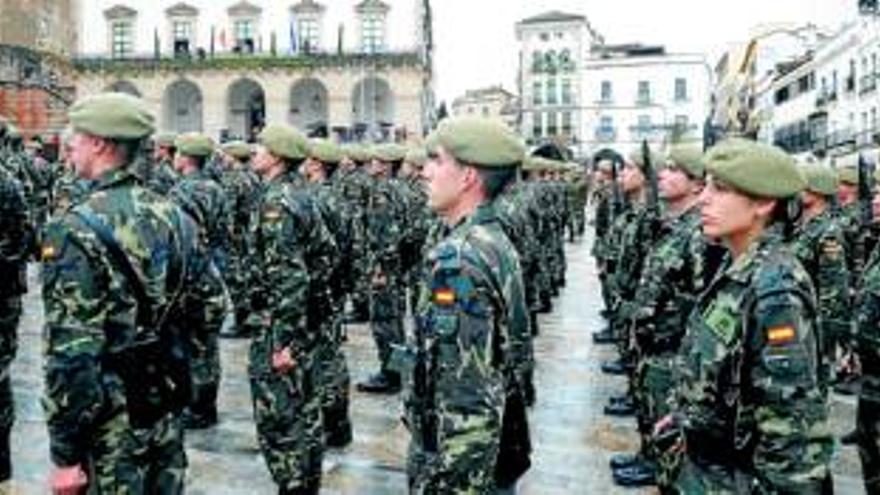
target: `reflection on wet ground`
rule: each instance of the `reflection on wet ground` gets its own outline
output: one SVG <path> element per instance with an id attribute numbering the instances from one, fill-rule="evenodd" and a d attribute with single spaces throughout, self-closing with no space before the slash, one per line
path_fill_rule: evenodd
<path id="1" fill-rule="evenodd" d="M 609 395 L 620 393 L 626 384 L 622 378 L 609 377 L 598 371 L 601 361 L 615 357 L 611 348 L 593 346 L 589 334 L 601 325 L 598 313 L 602 302 L 587 239 L 567 247 L 569 259 L 568 285 L 556 301 L 553 313 L 540 316 L 542 334 L 536 339 L 538 402 L 529 414 L 534 447 L 533 466 L 518 485 L 520 494 L 654 493 L 616 487 L 612 482 L 607 460 L 613 453 L 632 450 L 638 443 L 633 420 L 604 417 L 601 411 Z M 222 340 L 223 375 L 219 425 L 206 431 L 188 433 L 186 443 L 190 466 L 187 475 L 187 493 L 200 495 L 270 494 L 276 491 L 257 449 L 246 375 L 247 340 Z M 352 406 L 355 440 L 346 450 L 328 452 L 325 458 L 323 494 L 406 494 L 405 457 L 408 434 L 399 421 L 401 404 L 398 396 L 374 396 L 352 391 Z M 49 466 L 46 430 L 39 399 L 42 392 L 41 353 L 42 306 L 37 292 L 38 284 L 32 269 L 32 290 L 26 298 L 26 311 L 20 330 L 20 351 L 12 369 L 17 415 L 13 439 L 16 494 L 47 494 L 45 481 Z M 366 325 L 349 325 L 346 350 L 355 383 L 373 371 L 376 362 L 373 343 Z M 857 453 L 852 446 L 841 449 L 835 462 L 837 493 L 862 493 Z M 835 396 L 833 411 L 835 433 L 839 435 L 852 428 L 855 400 Z"/>

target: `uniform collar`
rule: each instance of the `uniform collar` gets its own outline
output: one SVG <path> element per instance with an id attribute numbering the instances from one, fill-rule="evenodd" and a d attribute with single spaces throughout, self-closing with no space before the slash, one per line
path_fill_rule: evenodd
<path id="1" fill-rule="evenodd" d="M 137 180 L 135 174 L 129 170 L 127 166 L 123 166 L 119 167 L 116 167 L 106 172 L 100 177 L 93 182 L 93 190 L 102 190 L 111 188 L 127 182 L 133 182 Z"/>

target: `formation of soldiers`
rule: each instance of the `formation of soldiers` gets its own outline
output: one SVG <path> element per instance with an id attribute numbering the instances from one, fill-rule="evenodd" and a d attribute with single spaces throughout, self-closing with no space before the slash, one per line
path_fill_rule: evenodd
<path id="1" fill-rule="evenodd" d="M 835 445 L 827 423 L 830 392 L 850 393 L 854 375 L 860 384 L 855 430 L 842 438 L 844 443 L 858 443 L 866 492 L 880 494 L 880 450 L 877 336 L 880 320 L 877 286 L 880 275 L 876 246 L 880 209 L 872 162 L 863 153 L 798 163 L 776 147 L 731 138 L 704 152 L 701 146 L 677 144 L 661 155 L 644 146 L 626 158 L 606 149 L 595 156 L 596 240 L 593 251 L 599 270 L 608 327 L 593 336 L 596 343 L 616 345 L 620 359 L 602 364 L 603 372 L 628 376 L 627 392 L 609 399 L 605 414 L 636 417 L 641 440 L 639 452 L 613 456 L 610 463 L 615 483 L 625 486 L 657 485 L 662 493 L 833 493 L 830 465 Z"/>
<path id="2" fill-rule="evenodd" d="M 577 165 L 526 155 L 521 140 L 503 125 L 484 119 L 449 119 L 420 146 L 339 144 L 319 139 L 309 140 L 289 125 L 269 123 L 254 143 L 230 142 L 218 145 L 202 134 L 156 135 L 154 120 L 139 99 L 110 92 L 79 101 L 70 109 L 70 128 L 62 135 L 59 160 L 49 164 L 35 147 L 25 151 L 10 122 L 0 122 L 0 272 L 11 282 L 0 291 L 0 428 L 0 482 L 11 477 L 9 437 L 13 419 L 9 367 L 14 355 L 27 260 L 40 261 L 45 312 L 45 404 L 52 462 L 51 489 L 57 493 L 182 493 L 187 461 L 182 445 L 186 429 L 210 428 L 217 423 L 221 334 L 250 340 L 249 375 L 257 437 L 268 468 L 281 493 L 318 493 L 324 449 L 343 447 L 352 442 L 348 368 L 342 348 L 346 321 L 367 321 L 376 343 L 380 368 L 357 388 L 366 393 L 395 393 L 403 389 L 407 425 L 413 436 L 408 463 L 410 490 L 415 493 L 485 492 L 511 488 L 530 465 L 527 408 L 535 402 L 533 339 L 539 332 L 536 314 L 549 311 L 566 280 L 565 242 L 584 235 L 588 180 Z"/>

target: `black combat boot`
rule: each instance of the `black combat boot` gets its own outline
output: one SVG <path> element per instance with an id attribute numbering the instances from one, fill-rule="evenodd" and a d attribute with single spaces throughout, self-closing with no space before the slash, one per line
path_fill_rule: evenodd
<path id="1" fill-rule="evenodd" d="M 382 393 L 391 394 L 399 392 L 400 388 L 400 378 L 397 373 L 387 372 L 380 372 L 369 377 L 367 381 L 363 382 L 357 384 L 357 389 L 362 392 L 371 393 Z"/>
<path id="2" fill-rule="evenodd" d="M 638 461 L 630 465 L 613 470 L 613 477 L 616 484 L 626 487 L 640 487 L 654 485 L 656 484 L 657 467 L 655 462 L 647 459 L 642 458 Z"/>
<path id="3" fill-rule="evenodd" d="M 323 411 L 323 418 L 325 437 L 325 446 L 332 448 L 342 448 L 350 444 L 353 438 L 352 429 L 352 425 L 348 416 L 348 401 L 342 401 L 341 403 Z"/>

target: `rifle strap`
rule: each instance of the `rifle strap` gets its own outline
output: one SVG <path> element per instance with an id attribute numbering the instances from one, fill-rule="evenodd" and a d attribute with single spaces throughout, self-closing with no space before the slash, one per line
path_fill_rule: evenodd
<path id="1" fill-rule="evenodd" d="M 170 303 L 159 320 L 154 319 L 151 302 L 142 279 L 138 274 L 110 227 L 96 215 L 94 211 L 85 204 L 73 210 L 73 214 L 77 216 L 84 224 L 92 230 L 107 252 L 110 262 L 124 277 L 137 303 L 137 314 L 136 319 L 139 326 L 148 328 L 154 325 L 158 328 L 168 315 L 170 308 Z M 170 257 L 167 273 L 168 280 L 173 281 L 174 292 L 175 296 L 181 291 L 184 285 L 184 279 L 182 275 L 185 265 L 182 252 L 189 244 L 191 233 L 181 225 L 178 215 L 173 215 L 173 221 L 177 232 L 181 234 L 181 249 L 174 255 Z"/>

